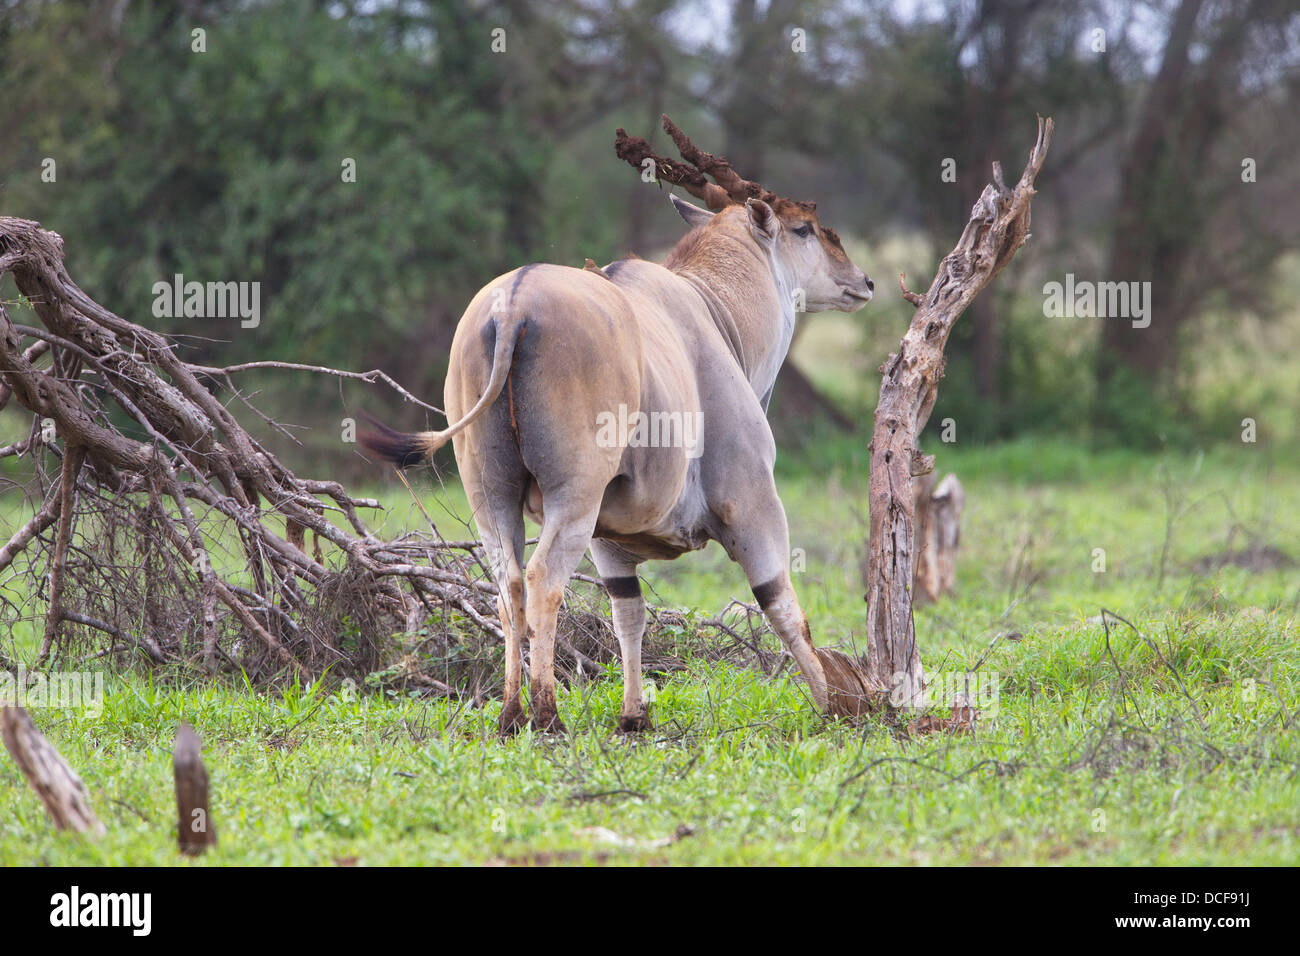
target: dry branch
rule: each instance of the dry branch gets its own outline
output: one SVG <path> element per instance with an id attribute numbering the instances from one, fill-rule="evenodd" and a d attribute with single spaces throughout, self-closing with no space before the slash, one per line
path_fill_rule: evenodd
<path id="1" fill-rule="evenodd" d="M 65 571 L 73 518 L 75 510 L 76 483 L 84 457 L 84 451 L 80 446 L 74 445 L 67 448 L 64 458 L 61 474 L 58 530 L 50 575 L 50 598 L 45 629 L 38 660 L 43 663 L 48 656 L 64 613 L 62 602 Z"/>
<path id="2" fill-rule="evenodd" d="M 1005 267 L 1029 236 L 1031 197 L 1052 138 L 1053 120 L 1039 117 L 1037 139 L 1021 177 L 1012 190 L 1005 185 L 1000 164 L 993 164 L 993 182 L 985 187 L 955 248 L 943 259 L 930 288 L 924 296 L 909 291 L 899 276 L 903 297 L 917 308 L 898 351 L 881 366 L 882 380 L 870 450 L 867 651 L 856 663 L 830 648 L 819 651 L 828 672 L 853 671 L 840 692 L 851 695 L 860 681 L 872 697 L 871 706 L 918 707 L 924 702 L 925 674 L 920 658 L 912 612 L 916 549 L 913 479 L 934 470 L 934 457 L 922 455 L 916 442 L 933 409 L 945 363 L 943 351 L 953 325 L 976 296 Z"/>
<path id="3" fill-rule="evenodd" d="M 25 710 L 19 706 L 0 705 L 0 731 L 5 747 L 18 765 L 45 806 L 57 828 L 102 835 L 107 830 L 90 808 L 84 783 L 50 743 L 40 733 Z"/>
<path id="4" fill-rule="evenodd" d="M 174 777 L 178 816 L 178 841 L 181 852 L 187 855 L 198 855 L 217 843 L 216 830 L 209 809 L 209 779 L 201 754 L 201 742 L 193 729 L 188 723 L 182 723 L 178 729 L 173 752 Z"/>
<path id="5" fill-rule="evenodd" d="M 15 531 L 9 540 L 0 550 L 0 571 L 8 568 L 15 558 L 24 551 L 29 543 L 58 519 L 60 508 L 60 501 L 58 497 L 50 496 L 41 507 L 24 526 Z"/>

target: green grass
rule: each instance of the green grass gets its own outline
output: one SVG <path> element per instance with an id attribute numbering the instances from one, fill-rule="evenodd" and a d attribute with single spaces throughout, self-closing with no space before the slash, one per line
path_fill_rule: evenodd
<path id="1" fill-rule="evenodd" d="M 1154 457 L 1022 441 L 988 449 L 936 446 L 941 472 L 957 471 L 968 493 L 956 598 L 916 611 L 923 656 L 932 673 L 962 670 L 989 653 L 980 671 L 1000 678 L 1000 695 L 974 736 L 898 740 L 883 724 L 827 724 L 814 713 L 799 683 L 692 658 L 687 672 L 658 680 L 654 733 L 632 744 L 612 737 L 621 693 L 617 670 L 561 692 L 567 738 L 493 738 L 497 701 L 480 710 L 391 693 L 350 694 L 331 682 L 271 694 L 183 675 L 110 675 L 103 713 L 34 710 L 32 717 L 82 775 L 109 834 L 98 842 L 55 832 L 11 760 L 0 760 L 0 864 L 170 864 L 176 862 L 170 752 L 176 724 L 187 719 L 202 736 L 213 788 L 219 847 L 193 865 L 388 863 L 839 863 L 1294 864 L 1300 856 L 1300 752 L 1293 717 L 1300 710 L 1299 575 L 1296 568 L 1195 570 L 1198 559 L 1260 540 L 1300 557 L 1300 463 L 1260 446 L 1226 447 L 1204 456 Z M 862 589 L 857 567 L 865 531 L 865 455 L 847 444 L 802 463 L 783 459 L 779 478 L 796 547 L 807 559 L 795 582 L 819 643 L 849 643 L 862 635 Z M 732 598 L 749 598 L 740 571 L 715 546 L 675 562 L 645 566 L 646 577 L 663 603 L 715 613 Z M 421 521 L 400 488 L 382 493 L 393 506 L 386 531 Z M 0 651 L 31 663 L 30 641 L 12 634 Z M 439 497 L 450 512 L 465 514 L 458 489 L 450 485 Z M 446 534 L 456 526 L 436 504 L 431 510 Z M 1093 571 L 1095 548 L 1105 548 L 1106 572 Z M 996 633 L 1020 634 L 987 650 Z M 1106 607 L 1137 627 L 1100 616 Z"/>

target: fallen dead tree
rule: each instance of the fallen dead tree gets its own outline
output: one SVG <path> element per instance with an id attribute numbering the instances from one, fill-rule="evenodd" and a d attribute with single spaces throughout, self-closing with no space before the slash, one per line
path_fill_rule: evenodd
<path id="1" fill-rule="evenodd" d="M 31 517 L 0 545 L 0 575 L 21 585 L 5 591 L 0 614 L 12 623 L 27 612 L 15 593 L 46 602 L 39 660 L 67 654 L 78 640 L 91 655 L 138 654 L 155 664 L 200 660 L 208 669 L 239 668 L 253 675 L 366 671 L 379 664 L 378 644 L 394 633 L 413 633 L 443 620 L 447 634 L 471 632 L 500 643 L 495 591 L 474 542 L 445 542 L 434 528 L 384 541 L 367 527 L 361 514 L 379 503 L 351 495 L 337 482 L 296 476 L 242 426 L 226 405 L 240 402 L 274 429 L 280 426 L 249 403 L 234 383 L 242 370 L 271 367 L 384 384 L 422 405 L 381 371 L 359 373 L 270 361 L 218 369 L 186 363 L 167 337 L 119 317 L 90 299 L 65 272 L 62 238 L 30 221 L 0 216 L 0 278 L 8 272 L 37 323 L 19 325 L 0 301 L 0 407 L 18 405 L 33 415 L 27 436 L 0 449 L 0 458 L 28 457 L 33 471 Z M 570 645 L 568 664 L 594 663 Z"/>
<path id="2" fill-rule="evenodd" d="M 946 362 L 943 351 L 954 324 L 982 289 L 1007 265 L 1029 236 L 1031 198 L 1052 138 L 1053 120 L 1039 118 L 1036 142 L 1019 181 L 1011 188 L 1005 184 L 1000 164 L 993 164 L 993 182 L 985 187 L 955 248 L 942 260 L 930 288 L 924 296 L 911 292 L 899 276 L 903 297 L 917 309 L 897 351 L 881 366 L 882 380 L 870 450 L 869 505 L 869 540 L 867 560 L 867 646 L 865 655 L 855 660 L 834 649 L 819 649 L 830 682 L 837 686 L 836 706 L 850 714 L 892 706 L 912 709 L 925 703 L 926 676 L 920 656 L 912 613 L 917 556 L 914 479 L 934 471 L 934 457 L 922 454 L 917 443 L 933 409 Z M 973 712 L 962 702 L 955 702 L 951 727 L 968 726 Z M 939 729 L 932 721 L 921 729 Z"/>

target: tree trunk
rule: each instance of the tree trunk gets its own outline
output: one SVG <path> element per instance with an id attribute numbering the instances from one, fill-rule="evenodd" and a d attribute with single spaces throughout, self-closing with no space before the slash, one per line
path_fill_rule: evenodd
<path id="1" fill-rule="evenodd" d="M 956 476 L 950 474 L 935 488 L 934 473 L 914 479 L 914 495 L 917 523 L 917 563 L 913 592 L 915 603 L 930 603 L 953 592 L 955 583 L 956 559 L 960 535 L 960 521 L 965 502 L 965 492 Z"/>
<path id="2" fill-rule="evenodd" d="M 916 552 L 916 524 L 913 479 L 934 470 L 934 457 L 922 455 L 916 442 L 933 409 L 945 362 L 943 350 L 954 324 L 976 296 L 1005 267 L 1028 237 L 1034 183 L 1050 145 L 1053 123 L 1040 117 L 1037 140 L 1023 174 L 1013 191 L 1004 184 L 1000 165 L 993 164 L 993 183 L 985 187 L 954 250 L 945 257 L 925 297 L 902 288 L 903 296 L 918 308 L 898 350 L 880 367 L 883 375 L 872 440 L 869 488 L 870 539 L 867 588 L 867 654 L 855 667 L 844 654 L 826 647 L 817 651 L 827 670 L 828 683 L 846 681 L 832 690 L 832 698 L 840 708 L 858 680 L 868 696 L 850 714 L 887 703 L 895 707 L 918 708 L 926 705 L 926 679 L 917 644 L 912 608 Z M 950 724 L 928 721 L 922 729 L 968 726 L 972 711 L 956 707 Z"/>
<path id="3" fill-rule="evenodd" d="M 1208 240 L 1210 221 L 1219 204 L 1212 199 L 1222 190 L 1207 173 L 1216 144 L 1234 134 L 1234 97 L 1238 79 L 1249 67 L 1249 58 L 1259 53 L 1250 46 L 1251 32 L 1271 22 L 1283 28 L 1291 11 L 1280 0 L 1252 0 L 1215 10 L 1214 30 L 1196 31 L 1206 7 L 1204 0 L 1182 0 L 1174 13 L 1160 65 L 1141 108 L 1133 137 L 1121 161 L 1118 205 L 1107 266 L 1106 281 L 1149 283 L 1147 326 L 1135 327 L 1128 317 L 1105 317 L 1098 356 L 1097 381 L 1104 388 L 1122 368 L 1142 383 L 1166 382 L 1177 367 L 1179 329 L 1195 314 L 1204 290 L 1191 264 L 1197 250 Z"/>
<path id="4" fill-rule="evenodd" d="M 1157 180 L 1169 180 L 1166 158 L 1167 151 L 1179 148 L 1173 142 L 1180 92 L 1185 86 L 1196 22 L 1204 0 L 1182 0 L 1174 16 L 1159 68 L 1144 102 L 1135 135 L 1121 162 L 1119 198 L 1106 277 L 1108 281 L 1168 280 L 1172 288 L 1177 276 L 1156 275 L 1155 259 L 1160 255 L 1162 218 L 1169 216 L 1167 188 L 1175 183 L 1167 181 L 1162 189 L 1152 189 Z M 1118 316 L 1104 320 L 1098 363 L 1098 383 L 1108 384 L 1119 367 L 1126 367 L 1150 382 L 1170 369 L 1176 323 L 1181 319 L 1171 314 L 1167 299 L 1160 318 L 1141 330 Z M 1177 263 L 1165 263 L 1166 269 Z M 1173 251 L 1166 245 L 1166 255 Z"/>
<path id="5" fill-rule="evenodd" d="M 654 191 L 645 189 L 630 190 L 624 238 L 626 251 L 644 254 L 648 246 L 648 224 L 650 220 L 651 203 L 656 200 L 663 202 L 663 196 L 656 197 Z M 649 112 L 648 128 L 652 130 L 657 126 L 664 109 L 664 84 L 662 80 L 662 63 L 655 62 L 659 69 L 652 74 L 655 81 L 646 92 L 650 99 L 652 108 Z M 656 55 L 654 61 L 659 59 Z"/>

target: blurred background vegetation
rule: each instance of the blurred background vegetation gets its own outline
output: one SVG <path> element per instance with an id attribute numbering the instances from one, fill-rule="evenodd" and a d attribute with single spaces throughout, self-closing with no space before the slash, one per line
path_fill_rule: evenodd
<path id="1" fill-rule="evenodd" d="M 787 449 L 826 437 L 865 442 L 879 382 L 876 367 L 896 345 L 911 312 L 897 292 L 897 272 L 924 290 L 937 260 L 955 241 L 995 159 L 1016 175 L 1033 140 L 1035 112 L 1055 117 L 1058 135 L 1034 201 L 1034 239 L 957 326 L 932 428 L 951 417 L 963 444 L 1048 434 L 1091 445 L 1188 448 L 1241 440 L 1241 418 L 1256 419 L 1261 444 L 1298 445 L 1300 314 L 1300 17 L 1293 0 L 1016 0 L 787 2 L 783 0 L 463 0 L 87 2 L 0 1 L 0 213 L 36 219 L 65 237 L 69 272 L 91 296 L 123 316 L 180 335 L 191 360 L 222 365 L 265 358 L 385 371 L 438 405 L 452 331 L 471 294 L 498 274 L 525 262 L 660 256 L 684 230 L 660 193 L 612 155 L 618 125 L 668 151 L 657 117 L 667 111 L 704 147 L 727 154 L 743 174 L 791 197 L 811 199 L 877 283 L 877 300 L 857 314 L 806 319 L 772 404 L 779 437 Z M 325 455 L 336 475 L 375 474 L 338 444 L 339 420 L 365 406 L 408 428 L 423 424 L 390 393 L 286 372 L 246 380 L 267 412 L 304 426 L 299 452 L 273 445 L 296 465 Z M 179 273 L 188 280 L 261 282 L 261 325 L 243 330 L 236 319 L 153 319 L 153 284 Z M 1124 319 L 1046 318 L 1042 286 L 1070 273 L 1080 280 L 1152 282 L 1152 325 L 1139 331 Z M 356 182 L 340 175 L 347 159 L 355 160 Z"/>

